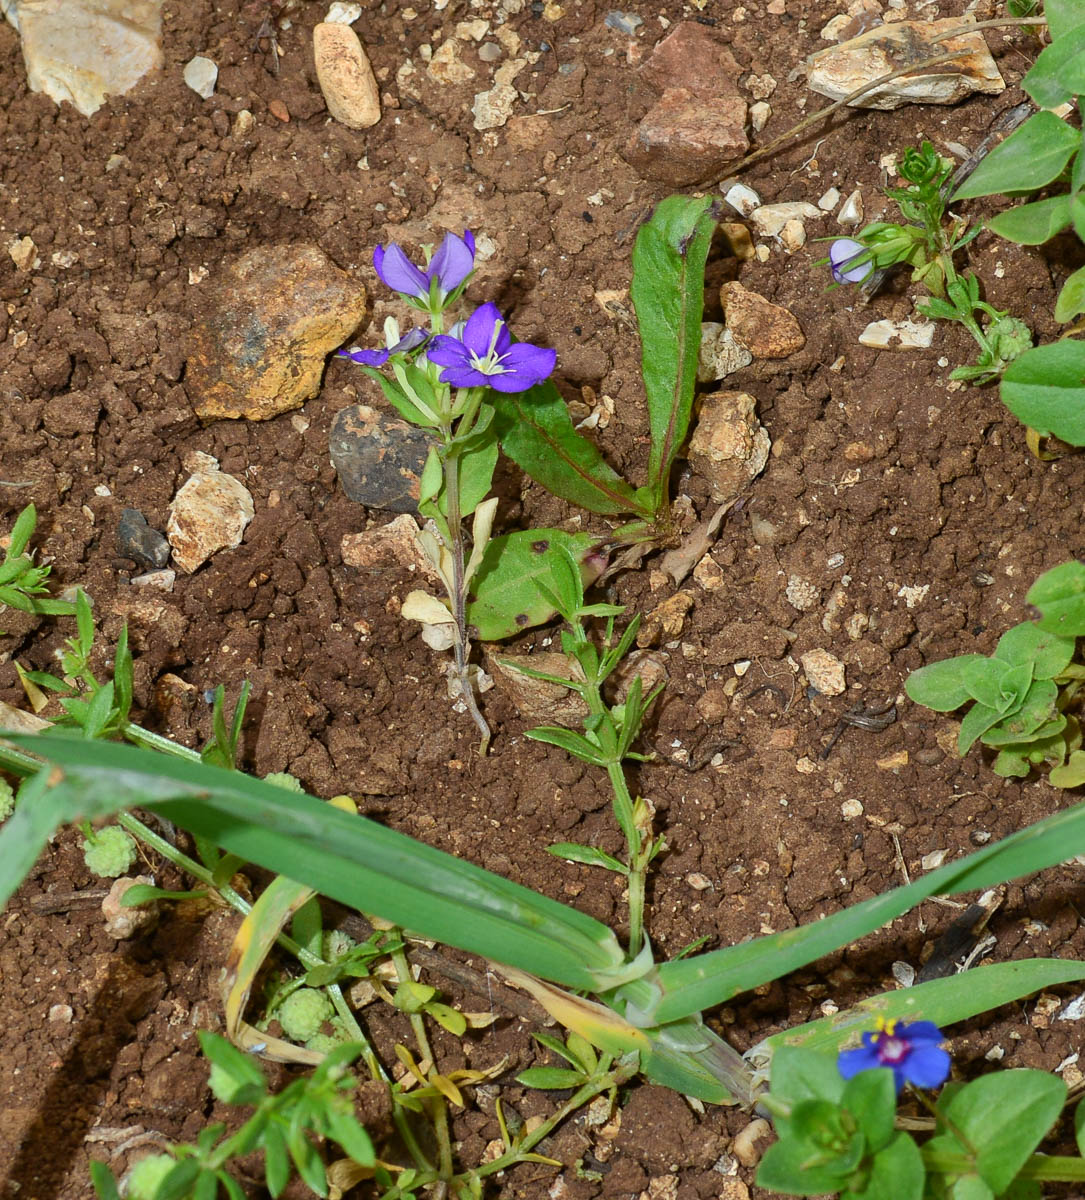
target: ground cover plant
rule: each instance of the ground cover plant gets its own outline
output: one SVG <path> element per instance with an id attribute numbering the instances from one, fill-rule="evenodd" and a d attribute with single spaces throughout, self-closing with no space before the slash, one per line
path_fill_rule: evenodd
<path id="1" fill-rule="evenodd" d="M 349 789 L 369 817 L 581 909 L 628 944 L 630 844 L 615 820 L 607 770 L 522 733 L 551 719 L 518 714 L 506 695 L 487 693 L 483 706 L 497 737 L 485 761 L 470 721 L 451 719 L 432 653 L 401 617 L 399 601 L 418 580 L 399 566 L 377 572 L 347 564 L 342 539 L 386 519 L 348 502 L 328 465 L 328 426 L 338 407 L 383 397 L 350 363 L 331 363 L 323 392 L 300 411 L 267 422 L 217 421 L 201 429 L 183 368 L 184 330 L 208 307 L 207 286 L 236 249 L 314 240 L 357 279 L 369 280 L 372 246 L 487 232 L 466 297 L 475 306 L 492 303 L 517 338 L 558 351 L 554 387 L 570 400 L 573 421 L 600 420 L 593 438 L 619 477 L 649 478 L 649 413 L 638 380 L 629 289 L 632 236 L 649 211 L 675 186 L 641 174 L 621 157 L 641 114 L 639 63 L 673 26 L 727 43 L 749 100 L 775 84 L 765 137 L 790 124 L 807 101 L 802 74 L 791 76 L 838 7 L 816 0 L 796 14 L 725 2 L 706 11 L 666 1 L 628 34 L 601 5 L 495 6 L 490 14 L 454 3 L 410 19 L 393 6 L 366 14 L 366 40 L 383 92 L 400 106 L 361 137 L 328 122 L 307 70 L 305 37 L 326 10 L 302 2 L 252 50 L 264 15 L 239 4 L 189 6 L 173 16 L 165 72 L 88 123 L 27 92 L 17 40 L 1 28 L 4 164 L 0 219 L 10 237 L 33 236 L 40 264 L 25 270 L 0 253 L 0 529 L 9 530 L 28 499 L 39 512 L 36 563 L 53 563 L 53 595 L 92 597 L 97 640 L 87 667 L 118 690 L 111 661 L 124 621 L 133 658 L 131 722 L 197 755 L 209 742 L 231 749 L 231 761 L 269 777 L 288 771 L 319 797 Z M 650 568 L 613 576 L 592 601 L 620 606 L 669 682 L 646 713 L 639 748 L 656 762 L 625 761 L 632 802 L 651 799 L 639 851 L 666 846 L 647 865 L 646 927 L 661 963 L 708 936 L 709 948 L 788 930 L 926 876 L 922 860 L 948 862 L 1049 815 L 1072 798 L 1046 786 L 1046 776 L 997 778 L 975 752 L 959 760 L 947 748 L 947 720 L 897 697 L 897 720 L 881 729 L 843 721 L 898 694 L 904 676 L 950 655 L 991 654 L 999 637 L 1018 618 L 1027 584 L 1075 550 L 1081 464 L 1027 461 L 1022 432 L 995 401 L 993 389 L 945 390 L 945 367 L 968 360 L 973 341 L 963 329 L 940 325 L 931 352 L 873 353 L 855 343 L 871 316 L 900 316 L 900 280 L 864 308 L 852 292 L 825 295 L 810 245 L 789 255 L 769 236 L 764 261 L 710 249 L 704 317 L 719 321 L 716 283 L 740 282 L 795 313 L 808 338 L 787 360 L 756 360 L 724 385 L 748 390 L 776 448 L 764 474 L 683 591 L 693 600 L 682 631 L 660 635 L 659 600 L 672 597 Z M 229 1138 L 259 1110 L 236 1111 L 209 1095 L 195 1032 L 222 1011 L 216 979 L 242 919 L 230 908 L 199 909 L 232 881 L 216 879 L 193 844 L 184 870 L 120 818 L 162 890 L 207 894 L 161 903 L 158 929 L 115 945 L 99 917 L 81 831 L 62 832 L 3 918 L 4 1059 L 10 1062 L 0 1149 L 10 1177 L 35 1193 L 89 1197 L 87 1157 L 107 1160 L 119 1177 L 140 1154 L 197 1145 L 209 1105 Z M 566 1165 L 527 1163 L 485 1176 L 485 1188 L 533 1197 L 758 1188 L 731 1139 L 750 1121 L 738 1108 L 708 1105 L 701 1114 L 644 1080 L 615 1083 L 618 1102 L 604 1126 L 566 1122 L 530 1151 Z M 413 1016 L 426 1021 L 439 1071 L 484 1070 L 508 1057 L 505 1075 L 460 1088 L 481 1098 L 495 1085 L 511 1140 L 565 1106 L 514 1080 L 533 1068 L 591 1076 L 606 1057 L 571 1038 L 531 1051 L 538 1013 L 521 1027 L 483 969 L 469 989 L 429 973 L 373 1014 L 381 1046 L 404 1045 L 416 1067 L 425 1057 L 413 1041 Z M 943 158 L 984 139 L 1012 92 L 945 110 L 852 113 L 822 146 L 798 142 L 747 177 L 766 202 L 860 189 L 872 218 L 880 216 L 878 152 L 932 141 Z M 892 987 L 902 959 L 916 967 L 957 913 L 931 903 L 812 969 L 741 996 L 709 1017 L 709 1029 L 740 1049 Z M 125 506 L 139 506 L 159 528 L 191 449 L 213 453 L 256 499 L 256 519 L 237 547 L 157 596 L 129 584 L 112 527 Z M 1037 250 L 998 240 L 986 231 L 962 250 L 987 302 L 1026 319 L 1040 344 L 1058 336 L 1053 302 L 1075 262 L 1064 241 Z M 962 1078 L 989 1070 L 988 1051 L 1015 1068 L 1053 1070 L 1075 1051 L 1075 1021 L 1050 1018 L 1052 998 L 1074 986 L 944 1031 Z M 1080 957 L 1075 866 L 1011 886 L 992 924 L 1001 966 L 1025 957 Z M 255 1028 L 273 1000 L 296 1034 L 295 1012 L 324 987 L 350 988 L 372 932 L 352 927 L 344 972 L 321 945 L 319 965 L 282 947 L 232 1032 L 258 1045 L 281 1031 Z M 5 611 L 2 700 L 26 707 L 26 672 L 60 677 L 76 624 Z M 512 528 L 603 528 L 499 467 L 499 535 Z M 448 1102 L 459 1165 L 504 1151 L 501 1119 Z M 508 123 L 476 129 L 473 105 L 523 53 L 541 56 L 521 67 Z M 819 647 L 846 663 L 848 691 L 834 698 L 809 692 L 799 658 Z M 1042 44 L 1029 32 L 989 36 L 1011 90 Z M 686 520 L 711 503 L 704 481 L 678 459 L 668 483 Z M 191 53 L 210 52 L 221 65 L 221 89 L 205 102 L 181 81 Z M 441 1005 L 498 1019 L 455 1039 L 434 1017 Z M 243 1156 L 222 1167 L 250 1191 L 266 1184 L 265 1164 Z M 357 339 L 374 346 L 386 317 L 406 318 L 374 287 L 370 330 Z M 309 1078 L 312 1067 L 263 1064 L 270 1092 Z M 237 701 L 245 678 L 253 682 L 248 714 L 230 747 Z M 389 950 L 370 984 L 400 994 Z M 543 649 L 554 627 L 517 635 L 516 653 Z M 307 914 L 290 940 L 308 956 Z M 600 866 L 547 854 L 597 852 Z M 460 23 L 492 23 L 477 44 Z M 426 948 L 408 943 L 413 974 Z"/>

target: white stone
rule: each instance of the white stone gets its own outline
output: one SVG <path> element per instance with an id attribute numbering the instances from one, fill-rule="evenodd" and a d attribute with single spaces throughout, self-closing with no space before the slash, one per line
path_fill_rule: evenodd
<path id="1" fill-rule="evenodd" d="M 863 815 L 864 809 L 863 804 L 857 799 L 848 799 L 841 804 L 841 813 L 844 820 L 849 821 L 857 818 Z"/>
<path id="2" fill-rule="evenodd" d="M 852 18 L 846 13 L 842 13 L 833 17 L 820 31 L 820 37 L 824 40 L 831 42 L 839 42 L 841 32 L 851 24 Z"/>
<path id="3" fill-rule="evenodd" d="M 942 848 L 923 855 L 920 861 L 923 870 L 933 870 L 943 865 L 948 853 L 948 849 Z"/>
<path id="4" fill-rule="evenodd" d="M 831 212 L 836 206 L 840 199 L 841 192 L 835 187 L 831 187 L 821 196 L 817 202 L 818 208 L 825 212 Z"/>
<path id="5" fill-rule="evenodd" d="M 785 589 L 785 597 L 793 607 L 800 611 L 810 611 L 820 603 L 820 589 L 810 581 L 796 574 L 791 574 L 788 579 Z"/>
<path id="6" fill-rule="evenodd" d="M 842 661 L 823 648 L 818 648 L 801 655 L 800 660 L 808 681 L 822 696 L 833 696 L 841 694 L 845 691 L 845 667 Z"/>
<path id="7" fill-rule="evenodd" d="M 217 81 L 218 71 L 217 64 L 212 60 L 204 56 L 196 55 L 185 66 L 183 73 L 183 79 L 187 86 L 202 98 L 206 99 L 213 95 Z"/>
<path id="8" fill-rule="evenodd" d="M 488 91 L 476 93 L 472 107 L 473 123 L 476 130 L 483 131 L 504 126 L 513 112 L 515 105 L 519 98 L 519 92 L 512 85 L 512 80 L 526 64 L 527 59 L 513 59 L 497 68 L 494 75 L 495 86 Z"/>
<path id="9" fill-rule="evenodd" d="M 773 113 L 771 107 L 766 101 L 758 101 L 750 106 L 748 111 L 752 130 L 756 133 L 760 133 L 764 128 Z"/>
<path id="10" fill-rule="evenodd" d="M 864 207 L 860 189 L 856 188 L 846 199 L 837 216 L 837 223 L 843 227 L 855 226 L 861 224 L 864 218 Z"/>
<path id="11" fill-rule="evenodd" d="M 755 190 L 745 184 L 739 183 L 732 186 L 724 195 L 725 201 L 742 216 L 748 216 L 757 209 L 761 207 L 761 198 Z"/>
<path id="12" fill-rule="evenodd" d="M 350 25 L 360 18 L 363 10 L 361 4 L 342 0 L 334 0 L 329 9 L 324 19 L 324 23 L 338 23 Z"/>
<path id="13" fill-rule="evenodd" d="M 719 505 L 735 499 L 751 481 L 761 473 L 768 459 L 770 444 L 769 434 L 757 420 L 755 399 L 745 392 L 721 391 L 704 396 L 700 416 L 689 445 L 688 459 L 696 471 L 708 481 L 713 497 Z"/>
<path id="14" fill-rule="evenodd" d="M 172 593 L 176 578 L 176 572 L 171 569 L 160 569 L 147 572 L 133 577 L 130 582 L 133 587 L 143 587 Z"/>
<path id="15" fill-rule="evenodd" d="M 28 235 L 13 241 L 9 246 L 8 250 L 13 262 L 20 271 L 29 271 L 37 262 L 37 248 L 32 238 Z"/>
<path id="16" fill-rule="evenodd" d="M 102 106 L 107 95 L 123 95 L 150 71 L 160 68 L 163 62 L 161 0 L 20 0 L 18 24 L 29 89 L 45 93 L 58 103 L 69 101 L 85 116 L 90 116 Z"/>
<path id="17" fill-rule="evenodd" d="M 426 71 L 439 83 L 452 86 L 469 82 L 474 79 L 476 74 L 473 68 L 460 58 L 461 44 L 456 38 L 447 38 L 434 52 Z"/>
<path id="18" fill-rule="evenodd" d="M 915 320 L 907 318 L 900 320 L 885 319 L 868 324 L 859 337 L 859 343 L 870 348 L 899 350 L 912 349 L 925 349 L 931 346 L 936 327 L 933 322 Z"/>
<path id="19" fill-rule="evenodd" d="M 703 322 L 697 374 L 698 383 L 720 381 L 730 374 L 751 364 L 753 360 L 751 352 L 734 339 L 733 333 L 718 322 Z"/>
<path id="20" fill-rule="evenodd" d="M 758 236 L 765 237 L 777 237 L 789 221 L 796 220 L 802 221 L 821 217 L 825 215 L 814 205 L 804 201 L 792 201 L 760 206 L 748 214 Z"/>
<path id="21" fill-rule="evenodd" d="M 213 554 L 223 549 L 232 549 L 240 544 L 245 529 L 254 516 L 254 504 L 250 492 L 234 477 L 219 471 L 217 460 L 206 454 L 197 453 L 186 457 L 185 466 L 194 472 L 170 502 L 166 533 L 178 568 L 186 574 L 194 571 Z"/>

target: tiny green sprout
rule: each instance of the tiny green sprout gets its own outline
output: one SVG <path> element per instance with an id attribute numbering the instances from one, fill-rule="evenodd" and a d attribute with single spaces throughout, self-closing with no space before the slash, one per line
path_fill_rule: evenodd
<path id="1" fill-rule="evenodd" d="M 298 1042 L 305 1042 L 319 1033 L 321 1025 L 332 1016 L 334 1010 L 330 1001 L 322 991 L 303 987 L 293 992 L 283 1000 L 275 1013 L 286 1036 Z"/>
<path id="2" fill-rule="evenodd" d="M 292 792 L 303 793 L 304 789 L 300 781 L 294 776 L 287 772 L 274 772 L 264 777 L 265 782 Z"/>
<path id="3" fill-rule="evenodd" d="M 102 829 L 88 833 L 83 843 L 84 862 L 89 870 L 102 877 L 113 878 L 124 875 L 132 866 L 136 858 L 136 843 L 120 826 L 108 826 Z"/>

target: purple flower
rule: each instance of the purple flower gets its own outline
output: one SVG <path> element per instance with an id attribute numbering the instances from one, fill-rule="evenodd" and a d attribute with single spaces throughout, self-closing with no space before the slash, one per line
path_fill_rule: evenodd
<path id="1" fill-rule="evenodd" d="M 834 240 L 829 251 L 829 261 L 833 278 L 836 283 L 851 283 L 864 281 L 874 268 L 868 258 L 858 265 L 852 265 L 858 257 L 867 253 L 867 248 L 860 242 L 847 238 Z"/>
<path id="2" fill-rule="evenodd" d="M 842 1051 L 838 1057 L 838 1070 L 846 1080 L 864 1070 L 885 1067 L 892 1069 L 898 1094 L 906 1082 L 922 1088 L 933 1088 L 942 1084 L 949 1075 L 951 1060 L 947 1051 L 942 1048 L 943 1034 L 932 1021 L 906 1023 L 878 1018 L 875 1031 L 863 1032 L 860 1048 Z"/>
<path id="3" fill-rule="evenodd" d="M 445 368 L 440 375 L 441 380 L 456 387 L 488 386 L 502 392 L 520 392 L 528 390 L 549 376 L 556 362 L 556 352 L 527 343 L 514 343 L 497 307 L 490 302 L 478 307 L 465 323 L 459 336 L 437 335 L 426 352 L 430 361 Z"/>
<path id="4" fill-rule="evenodd" d="M 460 286 L 473 269 L 475 250 L 475 239 L 470 231 L 465 231 L 463 238 L 448 232 L 424 271 L 413 264 L 398 244 L 392 242 L 386 247 L 378 245 L 374 251 L 374 265 L 379 277 L 390 289 L 428 304 L 433 280 L 437 280 L 440 300 Z"/>
<path id="5" fill-rule="evenodd" d="M 377 367 L 384 365 L 392 354 L 405 353 L 423 344 L 429 336 L 428 331 L 420 327 L 413 328 L 401 338 L 398 323 L 394 318 L 390 317 L 386 320 L 384 328 L 386 348 L 382 350 L 369 350 L 354 348 L 347 350 L 341 349 L 336 352 L 336 356 L 347 358 L 356 364 Z"/>

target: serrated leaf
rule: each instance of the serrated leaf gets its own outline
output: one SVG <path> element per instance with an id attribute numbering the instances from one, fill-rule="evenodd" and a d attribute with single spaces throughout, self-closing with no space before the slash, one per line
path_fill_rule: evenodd
<path id="1" fill-rule="evenodd" d="M 951 198 L 955 201 L 1001 193 L 1027 192 L 1039 190 L 1057 178 L 1080 145 L 1079 133 L 1051 112 L 1039 112 L 1032 116 L 989 154 Z"/>
<path id="2" fill-rule="evenodd" d="M 556 611 L 540 590 L 540 584 L 546 586 L 550 580 L 551 566 L 548 552 L 552 546 L 563 545 L 580 561 L 595 540 L 588 534 L 570 534 L 558 529 L 520 530 L 490 539 L 472 583 L 472 595 L 467 606 L 467 621 L 474 631 L 471 635 L 483 641 L 497 641 L 551 620 Z"/>
<path id="3" fill-rule="evenodd" d="M 585 510 L 607 516 L 634 514 L 650 519 L 652 512 L 638 497 L 632 486 L 607 464 L 597 446 L 575 430 L 565 402 L 555 385 L 549 380 L 524 393 L 494 394 L 492 401 L 497 417 L 497 426 L 502 449 L 522 469 L 550 492 Z"/>

